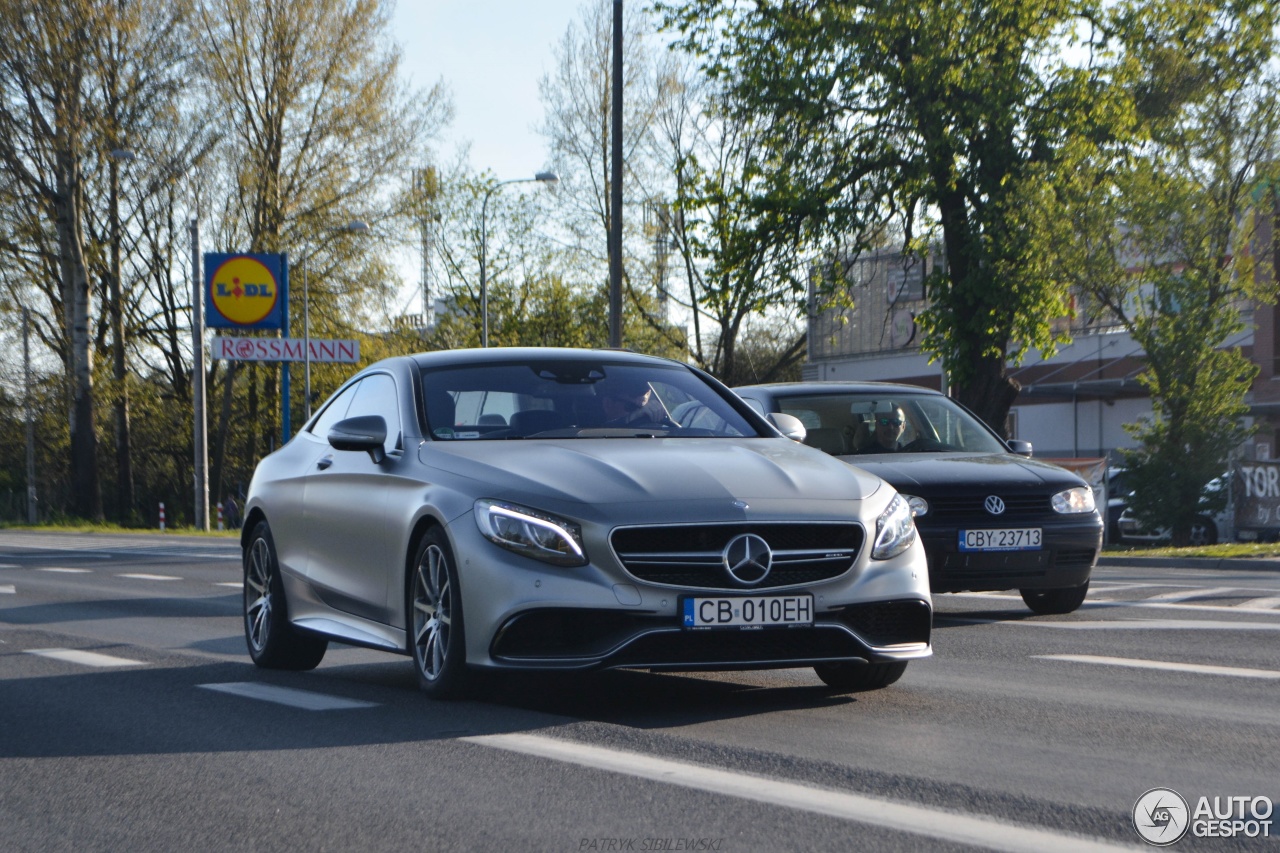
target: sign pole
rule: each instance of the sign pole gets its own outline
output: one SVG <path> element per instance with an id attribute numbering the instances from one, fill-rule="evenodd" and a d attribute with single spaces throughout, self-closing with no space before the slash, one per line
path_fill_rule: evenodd
<path id="1" fill-rule="evenodd" d="M 204 325 L 201 262 L 198 217 L 190 221 L 192 273 L 193 408 L 195 504 L 195 526 L 202 531 L 209 531 L 207 466 L 208 468 L 205 368 L 203 347 Z"/>
<path id="2" fill-rule="evenodd" d="M 281 425 L 282 429 L 281 446 L 289 442 L 291 435 L 291 379 L 290 364 L 287 360 L 282 366 L 282 382 L 281 386 L 282 416 Z M 288 256 L 285 252 L 281 257 L 281 267 L 283 283 L 279 287 L 283 308 L 282 327 L 282 337 L 286 340 L 290 338 L 289 301 L 289 275 Z"/>

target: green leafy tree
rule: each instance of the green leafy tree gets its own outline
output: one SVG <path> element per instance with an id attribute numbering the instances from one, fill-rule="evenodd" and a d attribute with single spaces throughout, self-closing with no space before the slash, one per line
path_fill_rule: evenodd
<path id="1" fill-rule="evenodd" d="M 911 250 L 940 244 L 943 263 L 926 284 L 931 307 L 918 318 L 925 331 L 924 347 L 943 361 L 954 395 L 1000 432 L 1018 389 L 1006 369 L 1032 351 L 1051 352 L 1057 340 L 1050 321 L 1067 313 L 1065 290 L 1053 264 L 1038 251 L 1046 225 L 1033 215 L 1046 189 L 1064 174 L 1064 156 L 1074 144 L 1112 134 L 1107 80 L 1102 73 L 1067 59 L 1069 48 L 1089 49 L 1090 21 L 1099 11 L 1089 0 L 897 0 L 893 2 L 848 2 L 844 0 L 763 0 L 747 4 L 689 0 L 659 4 L 712 76 L 724 83 L 735 113 L 761 127 L 765 187 L 753 192 L 758 205 L 774 212 L 778 229 L 816 227 L 857 247 L 875 239 L 893 221 Z"/>
<path id="2" fill-rule="evenodd" d="M 1273 279 L 1255 274 L 1249 251 L 1259 213 L 1256 203 L 1280 141 L 1280 88 L 1274 65 L 1276 10 L 1272 4 L 1162 0 L 1118 5 L 1115 20 L 1127 47 L 1117 62 L 1131 100 L 1133 121 L 1146 143 L 1084 162 L 1062 197 L 1061 218 L 1074 224 L 1074 234 L 1055 250 L 1081 290 L 1116 317 L 1144 349 L 1146 365 L 1139 378 L 1152 397 L 1152 417 L 1126 427 L 1139 445 L 1126 455 L 1134 487 L 1133 510 L 1151 528 L 1170 528 L 1176 544 L 1186 544 L 1197 518 L 1224 505 L 1227 489 L 1205 494 L 1205 484 L 1225 471 L 1232 454 L 1251 432 L 1243 426 L 1248 409 L 1245 397 L 1258 370 L 1238 348 L 1245 307 L 1276 299 Z"/>

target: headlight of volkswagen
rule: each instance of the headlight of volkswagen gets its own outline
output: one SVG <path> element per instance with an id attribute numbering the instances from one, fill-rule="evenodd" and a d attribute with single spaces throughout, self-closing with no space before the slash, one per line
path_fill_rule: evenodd
<path id="1" fill-rule="evenodd" d="M 1058 493 L 1053 496 L 1051 501 L 1053 510 L 1062 514 L 1075 514 L 1093 512 L 1095 508 L 1095 502 L 1092 490 L 1087 487 L 1076 487 Z"/>
<path id="2" fill-rule="evenodd" d="M 910 547 L 916 538 L 916 531 L 910 507 L 901 495 L 896 495 L 876 521 L 876 537 L 871 556 L 875 559 L 889 559 L 898 555 Z"/>
<path id="3" fill-rule="evenodd" d="M 511 551 L 545 562 L 561 566 L 582 566 L 588 562 L 583 547 L 580 527 L 572 522 L 519 505 L 491 500 L 478 500 L 474 505 L 476 523 L 481 533 L 492 542 Z"/>
<path id="4" fill-rule="evenodd" d="M 929 504 L 924 498 L 916 496 L 906 495 L 901 495 L 907 502 L 913 518 L 926 515 L 929 511 Z"/>

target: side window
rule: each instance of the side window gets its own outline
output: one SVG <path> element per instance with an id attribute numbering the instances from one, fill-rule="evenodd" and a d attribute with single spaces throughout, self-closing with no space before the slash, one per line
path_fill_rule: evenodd
<path id="1" fill-rule="evenodd" d="M 756 412 L 761 415 L 766 415 L 763 404 L 754 398 L 746 397 L 741 398 Z"/>
<path id="2" fill-rule="evenodd" d="M 395 381 L 387 374 L 371 374 L 363 379 L 348 412 L 347 417 L 374 415 L 381 416 L 386 423 L 387 431 L 385 449 L 388 453 L 401 447 L 399 401 Z"/>
<path id="3" fill-rule="evenodd" d="M 357 382 L 342 391 L 338 396 L 331 400 L 315 422 L 311 429 L 312 433 L 323 441 L 327 441 L 327 436 L 333 425 L 347 417 L 347 412 L 361 382 Z"/>

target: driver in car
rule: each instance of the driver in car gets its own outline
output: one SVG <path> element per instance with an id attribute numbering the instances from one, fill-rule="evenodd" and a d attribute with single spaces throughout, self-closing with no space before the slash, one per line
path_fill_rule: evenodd
<path id="1" fill-rule="evenodd" d="M 874 428 L 873 441 L 860 452 L 867 453 L 897 452 L 907 448 L 900 441 L 905 428 L 905 415 L 901 408 L 893 404 L 880 404 L 874 414 Z"/>

